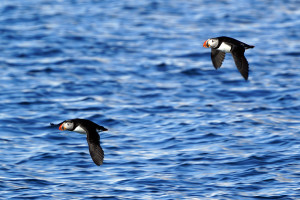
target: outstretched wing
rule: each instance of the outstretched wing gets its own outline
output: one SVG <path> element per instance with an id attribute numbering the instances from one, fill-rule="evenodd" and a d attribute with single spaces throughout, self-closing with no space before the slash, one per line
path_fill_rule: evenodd
<path id="1" fill-rule="evenodd" d="M 241 74 L 244 78 L 246 80 L 248 80 L 249 68 L 248 62 L 244 55 L 245 49 L 241 47 L 235 47 L 237 48 L 233 48 L 231 52 L 235 62 L 236 66 Z"/>
<path id="2" fill-rule="evenodd" d="M 87 143 L 88 141 L 90 155 L 95 164 L 98 165 L 98 166 L 103 164 L 104 156 L 104 152 L 100 145 L 100 137 L 96 130 L 87 130 Z"/>
<path id="3" fill-rule="evenodd" d="M 89 151 L 92 159 L 97 166 L 98 164 L 98 166 L 103 164 L 104 156 L 104 152 L 100 145 L 100 144 L 99 140 L 98 142 L 87 140 L 89 147 Z"/>
<path id="4" fill-rule="evenodd" d="M 225 52 L 220 51 L 215 49 L 211 49 L 211 58 L 213 65 L 215 68 L 216 69 L 220 68 L 225 57 Z"/>

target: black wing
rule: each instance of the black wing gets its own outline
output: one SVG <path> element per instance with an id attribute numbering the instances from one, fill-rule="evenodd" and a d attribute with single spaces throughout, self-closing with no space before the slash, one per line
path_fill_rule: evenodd
<path id="1" fill-rule="evenodd" d="M 225 57 L 225 52 L 220 51 L 215 49 L 211 49 L 211 58 L 213 65 L 215 68 L 216 69 L 220 68 Z"/>
<path id="2" fill-rule="evenodd" d="M 97 166 L 98 164 L 98 166 L 103 164 L 104 156 L 104 152 L 100 145 L 100 137 L 96 130 L 87 130 L 87 140 L 89 147 L 89 151 L 92 159 Z"/>
<path id="3" fill-rule="evenodd" d="M 99 143 L 99 140 L 98 143 L 93 141 L 87 140 L 88 141 L 89 149 L 90 154 L 92 159 L 97 166 L 98 164 L 98 166 L 103 164 L 104 156 L 104 152 Z"/>
<path id="4" fill-rule="evenodd" d="M 248 62 L 245 57 L 244 54 L 245 51 L 243 47 L 234 47 L 231 52 L 234 59 L 236 65 L 239 71 L 246 81 L 247 80 L 248 80 L 249 67 Z"/>
<path id="5" fill-rule="evenodd" d="M 106 131 L 107 129 L 89 120 L 83 119 L 75 119 L 79 122 L 78 123 L 82 125 L 82 129 L 83 127 L 86 131 L 87 135 L 87 143 L 88 141 L 90 155 L 95 164 L 98 165 L 98 166 L 103 164 L 104 156 L 104 152 L 100 145 L 100 137 L 97 131 Z"/>

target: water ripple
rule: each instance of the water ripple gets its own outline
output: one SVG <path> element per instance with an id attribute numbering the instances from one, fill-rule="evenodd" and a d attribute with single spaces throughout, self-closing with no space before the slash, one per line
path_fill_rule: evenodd
<path id="1" fill-rule="evenodd" d="M 297 72 L 299 65 L 300 40 L 299 27 L 299 4 L 295 1 L 219 1 L 155 1 L 151 0 L 133 1 L 48 1 L 44 0 L 28 1 L 13 0 L 0 3 L 0 66 L 2 73 L 0 80 L 1 95 L 0 100 L 0 120 L 1 124 L 0 145 L 1 158 L 0 171 L 0 199 L 188 199 L 299 199 L 299 139 L 299 76 Z M 236 68 L 231 55 L 227 55 L 222 67 L 215 71 L 210 59 L 210 51 L 202 47 L 203 42 L 208 38 L 223 35 L 230 36 L 256 46 L 245 53 L 250 65 L 250 80 L 245 83 Z M 105 153 L 104 165 L 97 167 L 90 158 L 86 136 L 70 132 L 61 132 L 48 124 L 76 117 L 90 119 L 108 128 L 108 132 L 101 133 L 101 145 Z"/>

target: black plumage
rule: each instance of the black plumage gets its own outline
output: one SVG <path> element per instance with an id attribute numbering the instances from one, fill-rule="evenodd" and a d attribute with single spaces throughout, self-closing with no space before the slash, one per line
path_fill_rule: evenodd
<path id="1" fill-rule="evenodd" d="M 209 39 L 204 42 L 203 46 L 207 48 L 210 47 L 211 49 L 211 58 L 213 65 L 216 69 L 220 68 L 225 58 L 225 54 L 230 52 L 232 55 L 237 68 L 246 81 L 247 80 L 248 80 L 249 69 L 249 65 L 247 60 L 244 55 L 245 50 L 250 48 L 254 48 L 254 46 L 250 45 L 247 44 L 233 38 L 222 36 L 223 37 L 218 37 Z"/>
<path id="2" fill-rule="evenodd" d="M 220 68 L 222 64 L 225 57 L 225 52 L 220 51 L 215 49 L 211 49 L 211 57 L 213 64 L 213 65 L 215 68 L 216 69 Z"/>
<path id="3" fill-rule="evenodd" d="M 75 118 L 77 119 L 66 120 L 58 124 L 60 130 L 66 130 L 73 131 L 86 134 L 87 136 L 87 141 L 89 146 L 89 150 L 91 157 L 95 164 L 99 166 L 103 164 L 104 156 L 104 152 L 100 145 L 100 137 L 98 133 L 98 131 L 107 131 L 107 129 L 89 120 Z M 55 124 L 50 124 L 53 125 Z"/>

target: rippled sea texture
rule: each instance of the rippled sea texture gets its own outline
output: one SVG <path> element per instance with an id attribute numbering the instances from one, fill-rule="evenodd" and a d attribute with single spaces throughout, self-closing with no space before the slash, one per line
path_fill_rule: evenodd
<path id="1" fill-rule="evenodd" d="M 300 89 L 300 5 L 299 1 L 269 1 L 243 0 L 239 1 L 177 0 L 168 1 L 138 0 L 113 1 L 103 0 L 37 0 L 33 1 L 13 0 L 0 0 L 0 66 L 1 70 L 0 85 L 0 122 L 0 199 L 156 199 L 247 199 L 300 199 Z M 230 36 L 256 47 L 245 52 L 251 68 L 249 81 L 244 81 L 235 66 L 231 55 L 227 55 L 222 67 L 215 71 L 210 60 L 210 50 L 201 46 L 206 39 L 222 35 Z M 101 144 L 105 152 L 104 164 L 99 167 L 94 164 L 90 157 L 85 136 L 71 132 L 63 132 L 49 126 L 50 122 L 56 123 L 76 117 L 89 119 L 108 128 L 108 132 L 101 133 Z"/>

